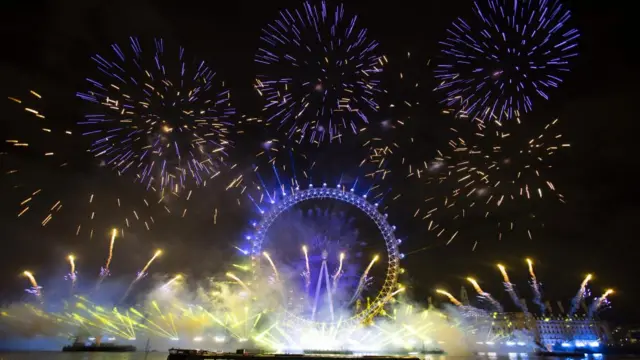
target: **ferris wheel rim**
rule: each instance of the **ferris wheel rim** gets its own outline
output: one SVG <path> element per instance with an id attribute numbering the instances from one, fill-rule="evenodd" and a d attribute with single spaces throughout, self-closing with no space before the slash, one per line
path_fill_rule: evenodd
<path id="1" fill-rule="evenodd" d="M 269 228 L 284 211 L 304 201 L 318 199 L 331 199 L 347 203 L 356 207 L 364 213 L 375 223 L 378 230 L 383 237 L 386 246 L 387 258 L 387 269 L 383 285 L 370 305 L 347 319 L 330 322 L 321 322 L 302 318 L 285 310 L 287 316 L 296 322 L 301 322 L 309 324 L 340 324 L 340 326 L 353 325 L 360 323 L 372 316 L 390 300 L 398 285 L 398 276 L 400 272 L 400 267 L 399 263 L 401 258 L 398 248 L 399 241 L 395 238 L 395 227 L 388 223 L 386 214 L 382 214 L 378 209 L 378 204 L 369 202 L 366 197 L 357 195 L 354 191 L 347 191 L 340 187 L 332 188 L 323 187 L 317 188 L 311 186 L 305 190 L 296 189 L 290 194 L 283 193 L 283 198 L 279 202 L 272 201 L 273 206 L 268 210 L 263 212 L 261 220 L 256 224 L 252 238 L 251 251 L 252 267 L 256 269 L 262 254 L 262 246 Z"/>

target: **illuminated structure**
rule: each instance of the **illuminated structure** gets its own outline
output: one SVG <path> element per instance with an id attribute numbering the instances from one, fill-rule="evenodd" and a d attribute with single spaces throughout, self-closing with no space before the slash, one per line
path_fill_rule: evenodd
<path id="1" fill-rule="evenodd" d="M 533 337 L 537 344 L 541 345 L 548 349 L 559 347 L 564 348 L 598 348 L 609 341 L 611 337 L 608 326 L 605 322 L 596 319 L 585 317 L 535 317 L 528 313 L 519 312 L 513 313 L 493 314 L 491 326 L 491 331 L 500 337 L 509 338 L 516 332 L 523 332 Z"/>
<path id="2" fill-rule="evenodd" d="M 585 317 L 556 317 L 536 318 L 535 322 L 536 338 L 539 342 L 548 347 L 552 347 L 559 344 L 563 347 L 567 348 L 580 347 L 597 347 L 608 342 L 611 336 L 608 326 L 605 322 L 596 319 Z"/>
<path id="3" fill-rule="evenodd" d="M 311 184 L 307 190 L 292 189 L 291 195 L 282 190 L 282 199 L 278 201 L 272 200 L 273 205 L 269 211 L 262 211 L 263 216 L 261 221 L 255 225 L 255 231 L 252 237 L 251 251 L 252 263 L 255 270 L 258 266 L 263 254 L 262 248 L 265 237 L 270 227 L 282 212 L 301 202 L 316 199 L 332 199 L 350 204 L 362 210 L 377 226 L 384 240 L 387 251 L 387 270 L 382 288 L 370 305 L 359 310 L 350 318 L 339 321 L 340 327 L 360 324 L 375 316 L 399 289 L 397 281 L 400 270 L 400 260 L 403 256 L 398 250 L 399 240 L 394 236 L 395 226 L 390 225 L 387 221 L 387 215 L 378 212 L 377 204 L 373 204 L 366 200 L 366 195 L 360 196 L 354 193 L 353 189 L 348 191 L 339 186 L 335 188 L 328 188 L 325 183 L 322 188 L 314 188 Z M 323 273 L 325 276 L 325 284 L 329 303 L 333 314 L 329 277 L 326 262 L 326 255 L 323 253 L 323 262 L 318 281 L 314 303 L 317 304 Z M 316 319 L 300 319 L 294 316 L 294 320 L 309 323 L 314 323 Z M 372 263 L 379 259 L 376 255 Z M 335 321 L 332 317 L 331 322 Z"/>

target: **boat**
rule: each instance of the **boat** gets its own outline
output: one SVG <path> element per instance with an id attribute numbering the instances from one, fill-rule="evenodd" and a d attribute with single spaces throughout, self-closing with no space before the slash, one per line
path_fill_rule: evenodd
<path id="1" fill-rule="evenodd" d="M 379 355 L 381 356 L 364 355 L 334 354 L 325 353 L 327 354 L 278 354 L 252 353 L 245 351 L 245 349 L 240 349 L 234 353 L 214 352 L 205 350 L 191 349 L 182 349 L 170 348 L 167 360 L 204 360 L 208 359 L 213 360 L 420 360 L 416 357 Z"/>
<path id="2" fill-rule="evenodd" d="M 444 350 L 440 349 L 431 349 L 429 350 L 424 350 L 419 352 L 419 354 L 424 355 L 446 355 L 446 353 Z"/>
<path id="3" fill-rule="evenodd" d="M 80 340 L 80 338 L 76 338 L 73 344 L 63 347 L 62 350 L 64 352 L 134 352 L 137 350 L 135 346 L 131 345 L 122 345 L 111 343 L 101 343 L 100 339 L 96 337 L 96 341 L 88 344 Z"/>
<path id="4" fill-rule="evenodd" d="M 87 345 L 83 343 L 78 344 L 74 343 L 74 344 L 62 347 L 62 352 L 136 352 L 136 347 L 132 345 L 105 344 L 91 344 Z"/>

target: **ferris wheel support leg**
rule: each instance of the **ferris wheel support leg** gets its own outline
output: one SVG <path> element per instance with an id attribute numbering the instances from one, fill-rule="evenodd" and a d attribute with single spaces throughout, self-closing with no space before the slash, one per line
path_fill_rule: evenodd
<path id="1" fill-rule="evenodd" d="M 330 310 L 331 321 L 333 322 L 334 320 L 334 312 L 332 295 L 331 286 L 331 282 L 329 281 L 328 266 L 326 266 L 326 262 L 324 262 L 325 266 L 324 267 L 325 280 L 327 289 L 327 294 Z"/>
<path id="2" fill-rule="evenodd" d="M 312 314 L 311 319 L 315 321 L 315 316 L 317 309 L 318 302 L 322 283 L 322 279 L 323 271 L 326 271 L 326 260 L 323 260 L 319 274 L 318 279 L 316 286 L 316 290 L 314 300 L 314 304 L 312 310 Z"/>

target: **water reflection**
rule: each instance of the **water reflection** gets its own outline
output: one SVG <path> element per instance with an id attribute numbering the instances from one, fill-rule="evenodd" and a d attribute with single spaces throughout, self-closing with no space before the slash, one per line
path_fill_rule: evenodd
<path id="1" fill-rule="evenodd" d="M 167 357 L 167 353 L 161 352 L 151 352 L 146 354 L 142 352 L 130 353 L 73 353 L 51 352 L 14 352 L 12 353 L 0 353 L 0 360 L 165 360 Z M 540 357 L 526 353 L 511 352 L 507 354 L 500 354 L 493 352 L 481 352 L 474 356 L 457 356 L 435 355 L 427 355 L 422 358 L 425 360 L 577 360 L 614 360 L 621 357 L 609 356 L 606 357 L 602 354 L 595 354 L 585 355 L 584 358 L 568 357 Z M 640 360 L 640 357 L 624 357 L 625 360 Z"/>

